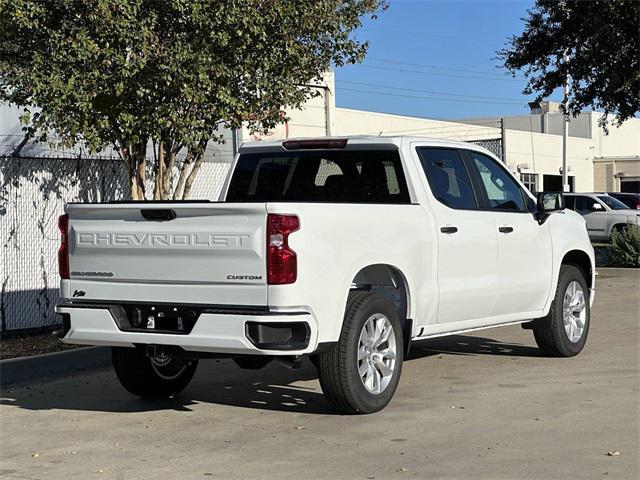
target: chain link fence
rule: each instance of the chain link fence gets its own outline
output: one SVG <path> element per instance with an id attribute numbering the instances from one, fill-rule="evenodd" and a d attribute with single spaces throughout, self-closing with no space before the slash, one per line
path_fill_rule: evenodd
<path id="1" fill-rule="evenodd" d="M 468 142 L 482 147 L 488 150 L 494 154 L 500 159 L 504 161 L 502 157 L 503 153 L 502 152 L 502 138 L 496 138 L 494 139 L 487 139 L 468 141 Z"/>
<path id="2" fill-rule="evenodd" d="M 41 328 L 59 324 L 53 309 L 59 299 L 59 279 L 57 271 L 57 251 L 59 243 L 57 220 L 67 202 L 106 202 L 128 198 L 128 179 L 123 162 L 115 160 L 79 159 L 55 159 L 12 157 L 0 157 L 0 243 L 2 247 L 0 271 L 0 332 Z M 230 166 L 231 156 L 204 163 L 193 186 L 191 199 L 217 199 Z M 153 191 L 149 184 L 146 191 Z"/>

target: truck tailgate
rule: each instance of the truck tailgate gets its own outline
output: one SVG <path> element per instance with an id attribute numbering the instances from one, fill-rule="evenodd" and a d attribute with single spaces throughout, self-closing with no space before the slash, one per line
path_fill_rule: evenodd
<path id="1" fill-rule="evenodd" d="M 177 303 L 192 303 L 212 305 L 267 306 L 265 246 L 266 204 L 192 203 L 153 203 L 93 204 L 69 204 L 65 210 L 69 216 L 70 286 L 69 297 L 75 300 L 96 300 Z"/>

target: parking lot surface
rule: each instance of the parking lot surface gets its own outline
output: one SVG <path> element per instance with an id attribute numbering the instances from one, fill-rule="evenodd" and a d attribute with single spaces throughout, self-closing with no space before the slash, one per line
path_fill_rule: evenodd
<path id="1" fill-rule="evenodd" d="M 393 402 L 383 412 L 366 416 L 335 415 L 324 402 L 313 367 L 307 361 L 297 373 L 275 363 L 260 371 L 242 371 L 230 361 L 203 361 L 193 382 L 179 397 L 161 402 L 147 402 L 128 395 L 120 386 L 111 370 L 84 373 L 63 379 L 3 390 L 0 408 L 0 479 L 254 479 L 396 479 L 409 478 L 448 479 L 640 479 L 639 456 L 640 272 L 636 270 L 600 269 L 590 334 L 585 351 L 569 360 L 540 357 L 531 333 L 516 326 L 485 330 L 477 333 L 430 340 L 414 344 Z"/>

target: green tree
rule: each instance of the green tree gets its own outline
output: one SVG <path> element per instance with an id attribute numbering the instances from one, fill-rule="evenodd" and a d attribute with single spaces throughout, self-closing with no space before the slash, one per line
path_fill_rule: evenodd
<path id="1" fill-rule="evenodd" d="M 611 235 L 611 244 L 609 248 L 609 265 L 621 267 L 640 267 L 640 227 L 630 224 L 625 226 L 625 228 L 613 231 Z"/>
<path id="2" fill-rule="evenodd" d="M 283 120 L 282 107 L 298 108 L 315 93 L 309 85 L 321 77 L 330 65 L 338 66 L 363 60 L 368 44 L 354 40 L 352 35 L 367 15 L 375 18 L 376 12 L 387 7 L 384 0 L 42 0 L 0 0 L 0 100 L 22 106 L 25 130 L 37 140 L 53 142 L 51 131 L 62 146 L 81 144 L 96 152 L 112 146 L 121 155 L 130 175 L 131 199 L 144 199 L 147 161 L 153 173 L 155 199 L 188 198 L 208 141 L 221 142 L 220 129 L 248 123 L 251 128 L 272 128 Z M 154 145 L 153 159 L 145 158 L 148 144 Z"/>
<path id="3" fill-rule="evenodd" d="M 539 93 L 539 99 L 550 95 L 570 77 L 570 96 L 562 102 L 565 112 L 576 115 L 586 106 L 604 110 L 602 124 L 606 125 L 609 114 L 615 114 L 617 125 L 640 112 L 640 0 L 593 0 L 589 1 L 569 0 L 536 0 L 535 6 L 528 11 L 524 31 L 519 35 L 510 37 L 506 48 L 497 53 L 511 74 L 523 69 L 528 82 L 523 94 Z M 567 60 L 562 60 L 566 52 Z"/>

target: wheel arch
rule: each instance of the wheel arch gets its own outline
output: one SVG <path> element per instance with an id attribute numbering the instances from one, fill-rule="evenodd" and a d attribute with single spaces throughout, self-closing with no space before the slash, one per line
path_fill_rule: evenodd
<path id="1" fill-rule="evenodd" d="M 590 256 L 583 250 L 574 249 L 567 252 L 563 256 L 561 264 L 566 265 L 572 265 L 580 269 L 583 273 L 589 289 L 593 289 L 593 271 L 594 267 L 592 264 Z"/>
<path id="2" fill-rule="evenodd" d="M 350 291 L 366 290 L 382 294 L 390 300 L 395 306 L 404 332 L 407 327 L 411 328 L 410 321 L 412 312 L 411 299 L 411 294 L 406 276 L 401 269 L 394 265 L 383 263 L 377 263 L 364 266 L 357 272 L 353 275 L 351 284 Z"/>

